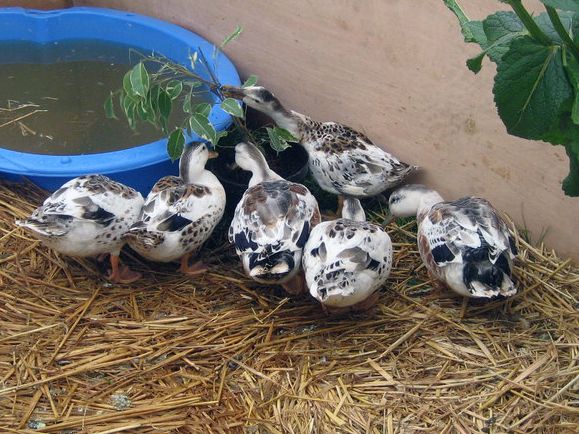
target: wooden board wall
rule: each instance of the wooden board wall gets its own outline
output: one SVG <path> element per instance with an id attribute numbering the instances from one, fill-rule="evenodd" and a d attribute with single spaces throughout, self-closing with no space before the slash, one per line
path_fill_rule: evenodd
<path id="1" fill-rule="evenodd" d="M 20 7 L 36 9 L 41 9 L 45 10 L 63 8 L 71 7 L 74 0 L 0 0 L 0 7 Z"/>
<path id="2" fill-rule="evenodd" d="M 486 196 L 499 208 L 508 212 L 521 227 L 526 226 L 535 241 L 546 232 L 545 242 L 562 254 L 579 258 L 579 198 L 572 199 L 563 195 L 559 185 L 567 172 L 568 164 L 563 148 L 516 138 L 509 136 L 496 113 L 492 96 L 493 65 L 487 62 L 477 77 L 465 68 L 465 60 L 477 52 L 475 47 L 464 44 L 455 19 L 444 7 L 442 0 L 315 0 L 163 0 L 76 0 L 74 4 L 119 8 L 154 16 L 182 25 L 217 43 L 239 23 L 245 28 L 243 35 L 226 50 L 243 75 L 254 73 L 260 76 L 260 83 L 270 88 L 288 107 L 322 120 L 342 121 L 360 130 L 404 159 L 424 167 L 421 181 L 438 189 L 449 199 L 471 194 Z M 480 0 L 476 2 L 462 1 L 471 16 L 481 18 L 501 6 L 496 0 Z M 539 8 L 538 2 L 531 1 L 533 8 Z"/>

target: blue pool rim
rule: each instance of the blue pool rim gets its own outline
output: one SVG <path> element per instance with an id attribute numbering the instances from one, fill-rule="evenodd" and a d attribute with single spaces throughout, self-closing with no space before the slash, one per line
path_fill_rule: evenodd
<path id="1" fill-rule="evenodd" d="M 190 65 L 189 54 L 199 48 L 209 60 L 213 54 L 214 45 L 198 35 L 179 26 L 157 19 L 124 11 L 90 7 L 74 7 L 61 10 L 43 11 L 20 8 L 0 8 L 0 41 L 26 41 L 43 44 L 64 40 L 85 39 L 94 39 L 131 45 L 148 53 L 153 51 L 181 64 Z M 123 150 L 94 154 L 61 156 L 25 153 L 0 148 L 0 177 L 11 179 L 27 178 L 36 184 L 49 190 L 54 190 L 71 178 L 88 173 L 100 173 L 127 184 L 144 193 L 148 192 L 156 180 L 163 176 L 177 173 L 178 165 L 169 160 L 166 149 L 166 138 L 157 141 Z M 219 53 L 216 61 L 217 67 L 214 72 L 222 84 L 240 85 L 240 80 L 236 68 L 223 53 Z M 210 118 L 218 131 L 228 128 L 232 122 L 231 116 L 215 105 Z M 195 135 L 190 140 L 200 140 Z"/>

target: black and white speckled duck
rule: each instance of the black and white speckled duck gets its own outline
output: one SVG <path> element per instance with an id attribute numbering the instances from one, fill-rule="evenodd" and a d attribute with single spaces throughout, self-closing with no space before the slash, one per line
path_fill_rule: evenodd
<path id="1" fill-rule="evenodd" d="M 345 125 L 334 122 L 318 122 L 302 114 L 284 108 L 278 99 L 268 90 L 259 86 L 241 88 L 229 86 L 222 86 L 223 95 L 240 99 L 247 105 L 268 115 L 281 127 L 289 131 L 309 153 L 309 164 L 311 172 L 322 189 L 338 195 L 362 198 L 377 195 L 399 183 L 418 167 L 400 161 L 389 153 L 374 144 L 363 134 Z"/>
<path id="2" fill-rule="evenodd" d="M 205 168 L 208 158 L 213 157 L 214 153 L 209 151 L 205 143 L 195 143 L 185 147 L 179 163 L 179 177 L 173 176 L 164 177 L 156 183 L 147 197 L 138 220 L 125 235 L 128 244 L 143 257 L 156 262 L 170 262 L 181 259 L 180 272 L 193 275 L 206 271 L 206 267 L 201 260 L 189 266 L 189 258 L 198 252 L 223 216 L 226 200 L 224 188 L 217 178 Z"/>
<path id="3" fill-rule="evenodd" d="M 313 227 L 320 222 L 320 214 L 316 199 L 305 186 L 285 180 L 269 168 L 264 157 L 256 147 L 250 144 L 241 143 L 236 146 L 235 161 L 239 167 L 252 173 L 248 188 L 237 205 L 229 231 L 229 241 L 234 244 L 247 275 L 259 282 L 281 284 L 291 295 L 305 291 L 304 276 L 300 273 L 303 248 Z"/>
<path id="4" fill-rule="evenodd" d="M 437 192 L 420 185 L 407 185 L 393 192 L 389 199 L 390 210 L 393 215 L 403 217 L 416 215 L 418 223 L 417 243 L 423 261 L 432 276 L 463 296 L 477 298 L 492 298 L 500 295 L 506 297 L 514 295 L 517 291 L 511 277 L 513 261 L 517 253 L 515 244 L 506 224 L 488 201 L 482 198 L 468 197 L 446 203 Z"/>
<path id="5" fill-rule="evenodd" d="M 49 247 L 66 255 L 78 257 L 85 257 L 109 254 L 112 270 L 108 277 L 112 281 L 119 283 L 130 283 L 140 278 L 140 274 L 119 263 L 119 255 L 124 242 L 122 237 L 136 220 L 143 204 L 143 199 L 140 193 L 103 175 L 86 175 L 70 180 L 46 199 L 42 206 L 36 209 L 28 219 L 17 220 L 16 224 L 27 229 L 36 237 Z"/>
<path id="6" fill-rule="evenodd" d="M 321 223 L 313 229 L 304 249 L 303 264 L 306 281 L 311 295 L 323 304 L 324 309 L 333 312 L 366 310 L 375 303 L 379 295 L 378 290 L 388 278 L 392 263 L 392 244 L 389 236 L 382 228 L 366 221 L 365 214 L 358 199 L 348 197 L 343 203 L 342 218 Z"/>

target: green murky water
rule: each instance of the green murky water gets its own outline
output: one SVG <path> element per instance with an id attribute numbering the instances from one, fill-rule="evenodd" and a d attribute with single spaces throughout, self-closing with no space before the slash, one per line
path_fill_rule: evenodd
<path id="1" fill-rule="evenodd" d="M 124 149 L 158 140 L 163 134 L 147 123 L 139 123 L 135 132 L 130 128 L 118 108 L 119 120 L 107 119 L 102 106 L 110 91 L 121 87 L 123 76 L 139 58 L 128 46 L 92 40 L 72 41 L 43 45 L 28 43 L 0 43 L 0 147 L 24 152 L 57 155 L 89 154 Z M 178 121 L 183 112 L 175 111 L 171 121 Z M 197 96 L 199 102 L 209 100 L 207 95 Z"/>

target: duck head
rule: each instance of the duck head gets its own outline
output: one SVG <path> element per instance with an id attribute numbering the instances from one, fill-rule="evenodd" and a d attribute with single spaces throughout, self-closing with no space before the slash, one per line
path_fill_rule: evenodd
<path id="1" fill-rule="evenodd" d="M 419 213 L 429 209 L 435 204 L 444 201 L 439 193 L 420 184 L 410 184 L 396 190 L 389 196 L 389 207 L 391 214 L 397 217 L 408 217 L 415 216 Z"/>
<path id="2" fill-rule="evenodd" d="M 264 156 L 261 152 L 255 145 L 243 142 L 241 142 L 235 146 L 235 162 L 241 169 L 252 172 L 252 178 L 250 179 L 249 186 L 250 187 L 264 181 L 273 180 L 282 178 L 273 171 L 269 167 Z"/>
<path id="3" fill-rule="evenodd" d="M 273 93 L 261 86 L 249 86 L 244 88 L 231 86 L 222 86 L 221 90 L 224 96 L 242 100 L 246 105 L 271 116 L 273 114 L 284 110 L 280 102 L 273 94 Z"/>
<path id="4" fill-rule="evenodd" d="M 218 156 L 217 152 L 209 149 L 207 144 L 203 142 L 194 142 L 184 146 L 184 148 L 179 163 L 179 176 L 187 183 L 191 183 L 201 175 L 205 170 L 205 166 L 209 158 L 214 158 Z"/>
<path id="5" fill-rule="evenodd" d="M 236 87 L 224 85 L 220 88 L 223 96 L 238 99 L 242 101 L 248 106 L 265 114 L 273 119 L 278 126 L 287 130 L 297 139 L 301 139 L 300 122 L 300 115 L 295 112 L 285 109 L 278 99 L 274 96 L 272 92 L 261 86 Z"/>

